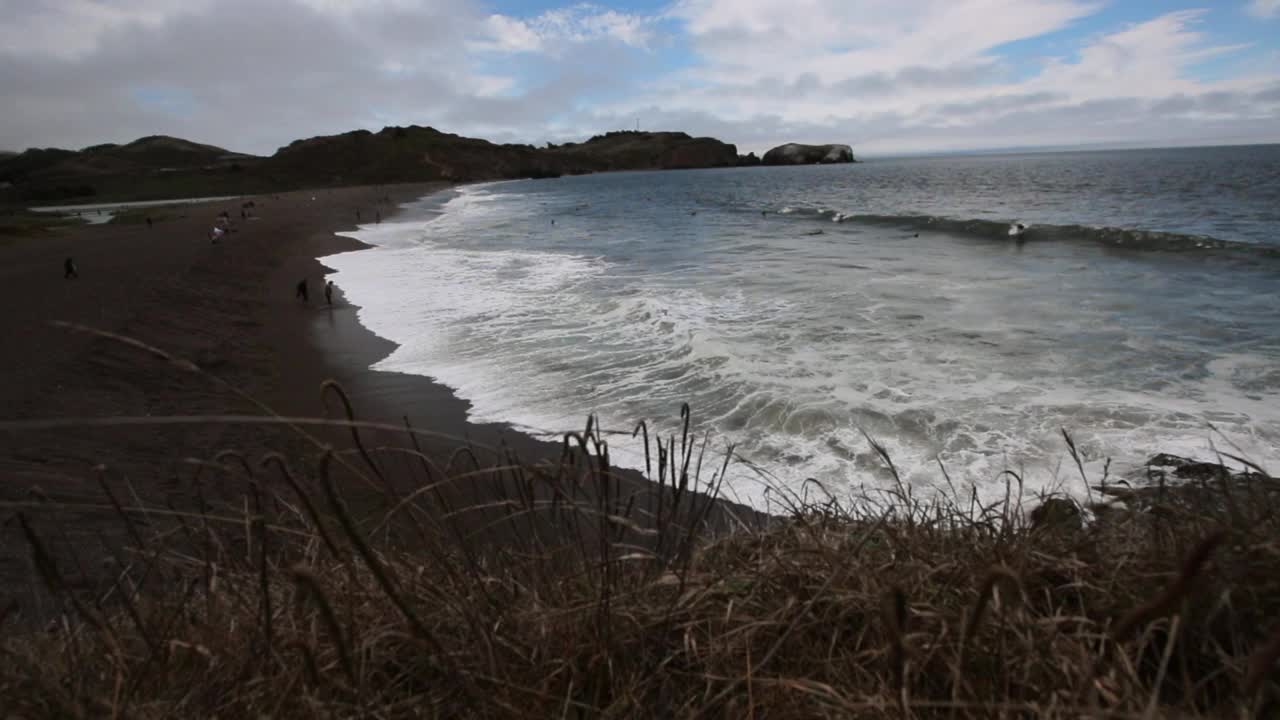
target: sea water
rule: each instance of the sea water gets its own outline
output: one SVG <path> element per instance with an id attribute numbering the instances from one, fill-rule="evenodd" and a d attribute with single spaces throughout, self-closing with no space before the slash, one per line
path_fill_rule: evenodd
<path id="1" fill-rule="evenodd" d="M 732 497 L 759 504 L 769 484 L 798 492 L 811 477 L 835 495 L 895 482 L 870 440 L 886 449 L 903 481 L 923 491 L 943 485 L 943 466 L 953 482 L 1001 493 L 1012 469 L 1028 487 L 1084 491 L 1062 431 L 1072 436 L 1091 482 L 1162 451 L 1213 460 L 1223 450 L 1280 473 L 1280 145 L 1162 150 L 881 159 L 850 165 L 603 174 L 464 186 L 414 202 L 392 220 L 351 233 L 375 248 L 326 258 L 364 325 L 400 346 L 375 368 L 434 377 L 472 403 L 472 420 L 506 422 L 541 436 L 582 428 L 590 412 L 607 428 L 630 432 L 643 419 L 654 434 L 678 431 L 680 405 L 690 404 L 695 432 L 710 439 L 707 464 L 718 468 L 727 446 L 735 449 L 726 488 Z M 610 442 L 614 460 L 643 468 L 641 446 L 619 436 Z M 1029 227 L 1016 241 L 1008 233 L 1013 222 Z"/>

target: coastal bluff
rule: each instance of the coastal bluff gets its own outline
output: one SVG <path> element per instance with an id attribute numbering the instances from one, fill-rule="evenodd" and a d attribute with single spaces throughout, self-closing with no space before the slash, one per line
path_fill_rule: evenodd
<path id="1" fill-rule="evenodd" d="M 856 162 L 851 147 L 843 144 L 809 145 L 794 143 L 788 143 L 773 148 L 766 152 L 761 161 L 763 165 L 790 165 L 852 163 Z"/>
<path id="2" fill-rule="evenodd" d="M 736 146 L 710 137 L 694 137 L 682 132 L 613 131 L 582 141 L 540 145 L 494 143 L 413 125 L 405 127 L 388 127 L 376 132 L 361 130 L 297 140 L 266 156 L 249 155 L 175 138 L 155 136 L 124 145 L 98 145 L 81 150 L 37 149 L 0 157 L 0 204 L 90 202 L 265 193 L 304 188 L 435 181 L 455 182 L 554 177 L 612 171 L 734 167 L 740 162 Z"/>

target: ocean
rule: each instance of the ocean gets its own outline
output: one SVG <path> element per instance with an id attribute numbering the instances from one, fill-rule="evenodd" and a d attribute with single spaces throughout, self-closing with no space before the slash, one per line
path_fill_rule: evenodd
<path id="1" fill-rule="evenodd" d="M 415 202 L 391 220 L 350 233 L 375 248 L 325 258 L 365 326 L 400 346 L 375 369 L 430 376 L 473 403 L 472 420 L 505 422 L 544 437 L 583 427 L 588 413 L 597 413 L 603 427 L 629 432 L 644 419 L 652 432 L 679 432 L 681 403 L 691 406 L 693 429 L 708 440 L 707 465 L 718 469 L 727 446 L 735 449 L 725 489 L 730 497 L 761 505 L 770 484 L 800 492 L 810 477 L 838 496 L 894 482 L 868 438 L 885 447 L 903 481 L 924 492 L 950 480 L 1001 495 L 1010 469 L 1022 477 L 1026 490 L 1086 491 L 1062 433 L 1072 435 L 1091 481 L 1128 472 L 1159 451 L 1212 460 L 1225 451 L 1280 473 L 1280 146 L 1235 147 L 878 159 L 851 165 L 619 173 L 462 186 Z M 643 468 L 640 444 L 621 434 L 610 442 L 615 462 Z M 1016 222 L 1027 227 L 1020 239 L 1008 234 Z"/>

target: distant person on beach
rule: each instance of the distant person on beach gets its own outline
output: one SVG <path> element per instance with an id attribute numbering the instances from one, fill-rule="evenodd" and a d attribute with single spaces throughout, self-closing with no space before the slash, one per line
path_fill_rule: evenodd
<path id="1" fill-rule="evenodd" d="M 64 262 L 64 279 L 78 279 L 79 276 L 77 268 L 73 258 L 67 257 Z"/>
<path id="2" fill-rule="evenodd" d="M 380 225 L 381 219 L 380 211 L 376 211 L 376 214 L 375 223 Z"/>
<path id="3" fill-rule="evenodd" d="M 303 278 L 296 286 L 295 291 L 295 297 L 300 299 L 304 302 L 309 302 L 307 279 Z"/>
<path id="4" fill-rule="evenodd" d="M 326 282 L 324 289 L 324 293 L 326 302 L 330 307 L 333 304 L 332 297 L 334 286 L 332 279 Z"/>
<path id="5" fill-rule="evenodd" d="M 361 221 L 361 211 L 357 208 L 356 212 L 357 222 Z"/>
<path id="6" fill-rule="evenodd" d="M 152 228 L 153 222 L 151 217 L 147 216 L 145 220 L 146 224 L 149 229 Z"/>

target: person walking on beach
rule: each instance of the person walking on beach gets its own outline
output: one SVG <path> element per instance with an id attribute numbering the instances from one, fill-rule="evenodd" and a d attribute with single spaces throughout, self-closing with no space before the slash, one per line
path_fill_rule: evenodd
<path id="1" fill-rule="evenodd" d="M 67 257 L 64 262 L 64 279 L 78 279 L 79 276 L 77 268 L 73 258 Z"/>
<path id="2" fill-rule="evenodd" d="M 324 287 L 324 293 L 327 305 L 332 306 L 333 302 L 332 297 L 334 286 L 333 280 L 328 280 Z"/>
<path id="3" fill-rule="evenodd" d="M 376 216 L 375 223 L 380 225 L 381 219 L 380 211 L 376 211 Z"/>
<path id="4" fill-rule="evenodd" d="M 151 229 L 153 225 L 152 217 L 148 216 L 145 219 L 148 229 Z"/>
<path id="5" fill-rule="evenodd" d="M 308 287 L 306 278 L 303 278 L 296 286 L 295 293 L 295 297 L 300 299 L 304 302 L 309 302 L 308 293 Z"/>

